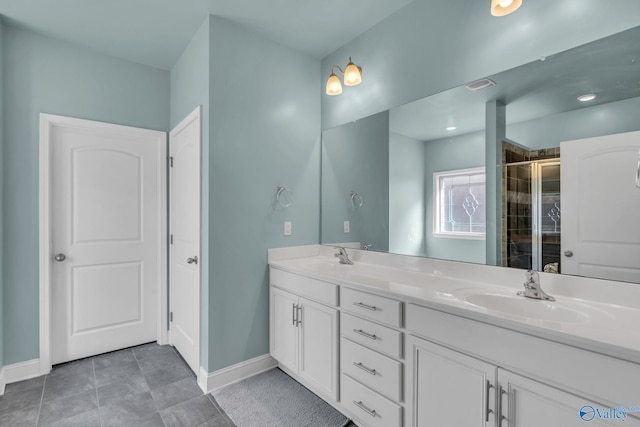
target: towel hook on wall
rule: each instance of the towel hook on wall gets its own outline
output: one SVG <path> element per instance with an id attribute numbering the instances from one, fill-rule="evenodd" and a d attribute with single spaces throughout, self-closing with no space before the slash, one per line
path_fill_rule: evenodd
<path id="1" fill-rule="evenodd" d="M 290 207 L 293 202 L 293 192 L 289 189 L 281 185 L 280 184 L 277 188 L 276 196 L 276 200 L 278 204 L 282 207 Z"/>
<path id="2" fill-rule="evenodd" d="M 351 207 L 355 210 L 363 206 L 363 197 L 355 191 L 351 191 L 350 194 L 350 201 Z"/>

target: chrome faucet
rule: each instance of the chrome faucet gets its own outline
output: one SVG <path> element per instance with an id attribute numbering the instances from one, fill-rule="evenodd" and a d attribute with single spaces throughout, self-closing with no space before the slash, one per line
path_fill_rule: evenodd
<path id="1" fill-rule="evenodd" d="M 518 295 L 530 298 L 543 300 L 548 301 L 555 301 L 554 297 L 550 296 L 543 291 L 540 284 L 539 274 L 536 272 L 531 270 L 527 270 L 526 275 L 527 280 L 525 281 L 524 286 L 525 290 L 517 293 Z"/>
<path id="2" fill-rule="evenodd" d="M 349 259 L 348 254 L 345 248 L 341 247 L 338 247 L 338 252 L 333 255 L 338 258 L 339 258 L 339 262 L 340 264 L 353 265 L 353 261 Z"/>

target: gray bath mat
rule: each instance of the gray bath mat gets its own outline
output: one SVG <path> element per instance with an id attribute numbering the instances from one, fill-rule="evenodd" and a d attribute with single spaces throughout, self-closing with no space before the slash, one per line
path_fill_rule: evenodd
<path id="1" fill-rule="evenodd" d="M 348 419 L 325 402 L 278 369 L 268 371 L 215 391 L 212 394 L 220 406 L 238 427 L 342 427 L 348 423 Z"/>

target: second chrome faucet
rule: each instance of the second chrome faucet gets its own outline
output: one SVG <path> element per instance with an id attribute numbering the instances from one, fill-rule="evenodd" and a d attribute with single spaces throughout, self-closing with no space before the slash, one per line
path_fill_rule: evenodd
<path id="1" fill-rule="evenodd" d="M 353 265 L 353 261 L 349 259 L 348 253 L 347 253 L 346 249 L 342 247 L 338 247 L 338 252 L 333 255 L 338 258 L 339 258 L 339 260 L 340 264 Z"/>
<path id="2" fill-rule="evenodd" d="M 529 298 L 538 299 L 548 301 L 555 301 L 555 298 L 545 293 L 541 288 L 539 274 L 536 272 L 531 270 L 527 270 L 526 275 L 526 280 L 524 284 L 525 290 L 518 292 L 518 295 L 523 296 Z"/>

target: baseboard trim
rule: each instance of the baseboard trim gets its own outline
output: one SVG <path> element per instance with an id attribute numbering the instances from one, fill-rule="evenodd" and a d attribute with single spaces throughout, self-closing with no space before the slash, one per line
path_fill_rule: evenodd
<path id="1" fill-rule="evenodd" d="M 34 359 L 32 360 L 18 363 L 4 366 L 0 372 L 0 395 L 4 395 L 5 386 L 12 383 L 37 377 L 41 375 L 40 368 L 40 363 L 39 359 Z"/>
<path id="2" fill-rule="evenodd" d="M 4 367 L 3 367 L 1 368 L 0 369 L 0 396 L 4 395 L 5 388 L 4 375 Z"/>
<path id="3" fill-rule="evenodd" d="M 277 363 L 269 354 L 265 354 L 211 373 L 208 373 L 201 368 L 198 377 L 198 386 L 206 393 L 210 393 L 218 389 L 266 371 L 276 367 Z"/>

